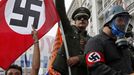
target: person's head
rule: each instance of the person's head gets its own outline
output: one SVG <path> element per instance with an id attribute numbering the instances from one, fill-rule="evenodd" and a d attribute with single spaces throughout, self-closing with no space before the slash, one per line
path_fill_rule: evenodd
<path id="1" fill-rule="evenodd" d="M 22 68 L 20 66 L 16 65 L 12 65 L 6 70 L 5 75 L 22 75 Z"/>
<path id="2" fill-rule="evenodd" d="M 87 8 L 83 7 L 81 7 L 77 9 L 73 12 L 72 17 L 72 18 L 75 22 L 75 26 L 79 29 L 82 30 L 86 30 L 84 29 L 86 28 L 88 24 L 88 20 L 90 17 L 90 12 Z"/>
<path id="3" fill-rule="evenodd" d="M 112 34 L 117 37 L 123 37 L 125 35 L 126 31 L 127 28 L 130 22 L 131 18 L 131 17 L 127 11 L 123 9 L 124 8 L 118 5 L 115 5 L 111 7 L 105 14 L 104 19 L 105 19 L 104 26 L 108 26 L 111 30 Z"/>

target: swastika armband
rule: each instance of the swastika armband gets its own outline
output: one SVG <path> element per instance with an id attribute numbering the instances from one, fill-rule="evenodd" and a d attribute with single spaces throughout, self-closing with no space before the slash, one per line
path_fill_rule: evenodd
<path id="1" fill-rule="evenodd" d="M 104 59 L 104 57 L 102 53 L 100 52 L 90 52 L 86 54 L 86 61 L 87 65 L 89 68 L 93 66 L 95 63 L 100 62 L 105 62 Z"/>

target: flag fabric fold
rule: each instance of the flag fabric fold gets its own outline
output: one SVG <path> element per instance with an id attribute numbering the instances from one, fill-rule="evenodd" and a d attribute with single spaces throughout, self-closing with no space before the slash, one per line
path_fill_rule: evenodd
<path id="1" fill-rule="evenodd" d="M 57 13 L 53 3 L 53 0 L 39 0 L 41 1 L 33 0 L 27 0 L 26 2 L 22 2 L 25 0 L 1 0 L 0 3 L 0 13 L 1 11 L 0 18 L 0 62 L 0 67 L 4 69 L 6 69 L 23 53 L 34 43 L 34 39 L 33 41 L 32 37 L 31 33 L 24 33 L 28 30 L 32 29 L 32 26 L 32 25 L 36 25 L 34 26 L 37 27 L 38 35 L 39 39 L 47 33 L 54 25 L 58 20 L 59 22 L 59 16 L 58 18 Z M 34 5 L 37 7 L 39 7 L 39 9 L 35 8 Z M 44 10 L 43 13 L 40 11 Z M 39 19 L 42 17 L 43 17 L 43 19 Z M 33 30 L 29 31 L 31 32 Z M 30 25 L 31 25 L 31 26 L 27 26 Z M 16 32 L 19 31 L 21 32 Z M 26 6 L 23 6 L 24 5 Z M 41 9 L 42 8 L 44 9 Z M 23 30 L 24 29 L 26 30 Z"/>
<path id="2" fill-rule="evenodd" d="M 60 75 L 60 73 L 56 71 L 52 68 L 52 65 L 57 55 L 58 51 L 62 44 L 62 36 L 59 26 L 58 28 L 55 40 L 52 52 L 51 57 L 49 61 L 48 72 L 49 75 Z"/>

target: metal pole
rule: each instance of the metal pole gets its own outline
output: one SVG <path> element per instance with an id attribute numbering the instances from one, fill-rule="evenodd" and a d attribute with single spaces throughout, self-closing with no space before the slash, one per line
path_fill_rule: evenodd
<path id="1" fill-rule="evenodd" d="M 59 24 L 61 29 L 63 42 L 64 43 L 65 51 L 67 59 L 69 59 L 69 56 L 67 44 L 65 36 L 63 29 L 63 27 L 61 22 L 61 20 Z M 69 75 L 71 75 L 71 69 L 69 65 L 68 67 Z"/>

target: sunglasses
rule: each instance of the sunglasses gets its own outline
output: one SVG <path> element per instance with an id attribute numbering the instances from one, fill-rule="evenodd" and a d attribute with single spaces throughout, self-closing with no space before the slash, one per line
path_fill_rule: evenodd
<path id="1" fill-rule="evenodd" d="M 84 15 L 78 15 L 80 16 L 76 16 L 75 19 L 76 20 L 81 20 L 83 17 L 84 20 L 88 20 L 88 16 Z"/>

